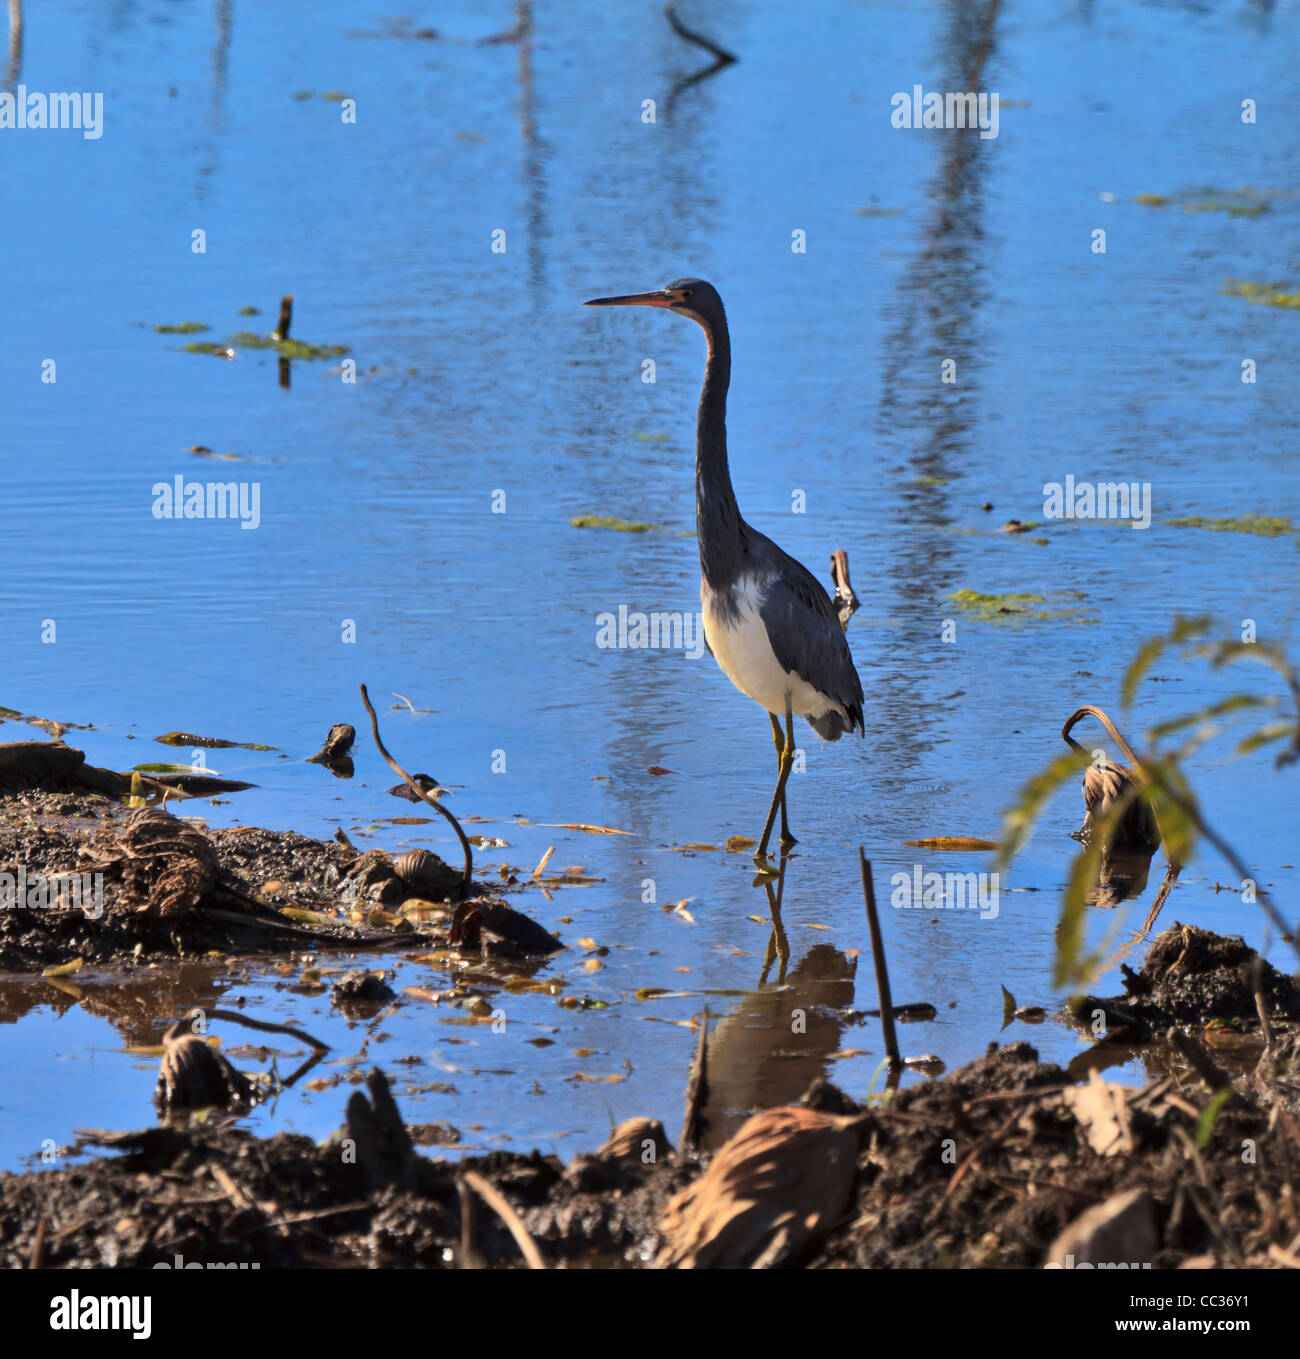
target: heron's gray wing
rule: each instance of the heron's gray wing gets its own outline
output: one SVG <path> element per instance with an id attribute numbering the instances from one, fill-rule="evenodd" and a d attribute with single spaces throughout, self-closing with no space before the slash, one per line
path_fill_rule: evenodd
<path id="1" fill-rule="evenodd" d="M 792 671 L 840 704 L 850 716 L 850 730 L 862 725 L 863 690 L 836 609 L 822 584 L 800 563 L 772 545 L 775 571 L 760 613 L 777 660 L 786 671 Z"/>

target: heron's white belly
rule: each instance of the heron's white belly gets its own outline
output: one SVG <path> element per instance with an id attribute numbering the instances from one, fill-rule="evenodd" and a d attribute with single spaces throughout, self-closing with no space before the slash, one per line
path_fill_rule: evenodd
<path id="1" fill-rule="evenodd" d="M 725 621 L 716 607 L 714 595 L 702 581 L 701 592 L 705 636 L 720 668 L 740 691 L 771 713 L 784 714 L 788 694 L 793 712 L 799 716 L 818 717 L 840 706 L 796 674 L 785 670 L 775 656 L 759 611 L 764 595 L 755 581 L 747 577 L 738 584 L 732 597 L 739 608 L 739 615 Z"/>

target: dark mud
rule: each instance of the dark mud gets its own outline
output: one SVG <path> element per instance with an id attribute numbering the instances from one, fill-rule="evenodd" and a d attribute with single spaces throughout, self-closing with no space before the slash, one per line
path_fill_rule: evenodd
<path id="1" fill-rule="evenodd" d="M 551 1266 L 1040 1267 L 1064 1258 L 1145 1266 L 1294 1264 L 1300 1223 L 1293 1187 L 1300 1164 L 1300 989 L 1241 942 L 1177 923 L 1157 937 L 1119 998 L 1080 997 L 1070 1009 L 1097 1039 L 1068 1070 L 1043 1063 L 1024 1042 L 997 1049 L 951 1074 L 858 1105 L 821 1079 L 799 1101 L 757 1114 L 709 1157 L 675 1153 L 653 1120 L 624 1123 L 602 1150 L 572 1159 L 500 1152 L 453 1163 L 416 1150 L 457 1145 L 452 1123 L 407 1127 L 378 1069 L 350 1097 L 338 1135 L 321 1145 L 294 1134 L 258 1139 L 231 1117 L 267 1090 L 215 1055 L 185 1020 L 167 1032 L 159 1082 L 160 1126 L 138 1132 L 87 1134 L 80 1149 L 109 1153 L 59 1169 L 0 1176 L 0 1260 L 10 1266 L 149 1266 L 183 1260 L 230 1266 L 522 1266 L 524 1245 Z M 0 875 L 100 874 L 102 909 L 73 909 L 15 901 L 0 912 L 0 970 L 29 974 L 72 964 L 112 964 L 124 981 L 83 990 L 66 973 L 0 988 L 0 999 L 18 1015 L 39 987 L 43 1004 L 84 1005 L 146 1041 L 157 1040 L 160 1006 L 174 1020 L 186 996 L 211 1011 L 239 957 L 431 947 L 527 970 L 560 945 L 553 935 L 476 884 L 462 898 L 459 873 L 425 850 L 398 855 L 249 827 L 212 832 L 157 805 L 126 809 L 119 797 L 53 780 L 0 792 Z M 332 1005 L 363 1015 L 400 1000 L 381 975 L 355 970 L 333 982 Z M 1154 1076 L 1141 1090 L 1105 1083 L 1098 1071 L 1137 1050 Z M 162 990 L 146 965 L 166 959 L 172 966 Z M 81 763 L 61 753 L 54 760 L 78 779 Z"/>
<path id="2" fill-rule="evenodd" d="M 1272 1025 L 1284 1028 L 1300 1020 L 1300 989 L 1294 979 L 1266 963 L 1240 937 L 1219 935 L 1175 922 L 1153 940 L 1139 972 L 1122 965 L 1126 993 L 1110 998 L 1080 997 L 1071 1002 L 1070 1011 L 1081 1023 L 1092 1023 L 1102 1016 L 1109 1037 L 1141 1040 L 1183 1024 L 1207 1025 L 1218 1019 L 1240 1032 L 1260 1031 L 1260 1005 Z"/>
<path id="3" fill-rule="evenodd" d="M 115 795 L 60 786 L 61 773 L 20 789 L 0 781 L 0 972 L 35 973 L 74 963 L 123 966 L 188 956 L 255 952 L 281 954 L 312 949 L 455 945 L 486 957 L 525 958 L 554 952 L 561 944 L 532 920 L 473 884 L 462 894 L 459 874 L 427 850 L 400 856 L 254 827 L 213 832 L 158 805 L 127 809 Z M 76 751 L 58 755 L 57 768 L 79 781 L 86 767 Z"/>
<path id="4" fill-rule="evenodd" d="M 1064 1251 L 1096 1263 L 1102 1245 L 1131 1267 L 1206 1264 L 1265 1266 L 1281 1263 L 1300 1227 L 1292 1186 L 1300 1161 L 1300 1127 L 1283 1084 L 1300 1080 L 1293 1047 L 1271 1076 L 1239 1081 L 1206 1112 L 1211 1096 L 1188 1070 L 1136 1089 L 1070 1086 L 1061 1068 L 1039 1062 L 1032 1047 L 1016 1042 L 951 1074 L 862 1109 L 823 1081 L 810 1091 L 801 1108 L 757 1115 L 776 1129 L 755 1160 L 727 1167 L 727 1147 L 708 1163 L 674 1155 L 656 1123 L 626 1123 L 600 1152 L 563 1163 L 553 1156 L 498 1153 L 454 1163 L 423 1157 L 414 1144 L 454 1140 L 454 1129 L 405 1129 L 382 1074 L 375 1071 L 349 1101 L 339 1136 L 322 1145 L 289 1133 L 262 1140 L 219 1120 L 174 1120 L 143 1132 L 89 1137 L 114 1153 L 71 1168 L 0 1177 L 0 1261 L 7 1265 L 147 1267 L 175 1259 L 232 1266 L 411 1266 L 522 1265 L 520 1248 L 498 1214 L 461 1182 L 472 1171 L 502 1194 L 549 1266 L 648 1267 L 658 1260 L 697 1265 L 801 1264 L 816 1267 L 1041 1267 Z M 854 1150 L 835 1189 L 773 1119 L 777 1116 Z M 710 1215 L 707 1240 L 691 1240 L 672 1201 L 686 1190 Z M 1078 1223 L 1091 1209 L 1112 1215 L 1108 1234 Z M 779 1226 L 793 1215 L 822 1226 L 791 1235 Z"/>

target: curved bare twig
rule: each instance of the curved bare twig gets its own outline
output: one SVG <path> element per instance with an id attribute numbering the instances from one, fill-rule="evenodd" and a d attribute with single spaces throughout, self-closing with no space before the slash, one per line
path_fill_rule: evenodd
<path id="1" fill-rule="evenodd" d="M 437 801 L 431 798 L 413 781 L 411 777 L 395 760 L 384 745 L 380 736 L 377 716 L 369 698 L 367 688 L 364 683 L 359 686 L 362 700 L 371 721 L 373 739 L 382 757 L 417 797 L 438 812 L 451 824 L 460 842 L 464 856 L 464 863 L 461 885 L 462 896 L 466 893 L 470 885 L 472 872 L 472 849 L 456 817 Z"/>

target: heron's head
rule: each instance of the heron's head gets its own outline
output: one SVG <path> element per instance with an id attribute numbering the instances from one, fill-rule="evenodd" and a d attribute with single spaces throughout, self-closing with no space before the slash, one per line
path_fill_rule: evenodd
<path id="1" fill-rule="evenodd" d="M 712 285 L 704 280 L 693 278 L 683 278 L 668 284 L 661 289 L 635 294 L 593 299 L 583 304 L 590 306 L 646 306 L 666 309 L 690 317 L 709 332 L 723 320 L 724 314 L 721 298 Z"/>

